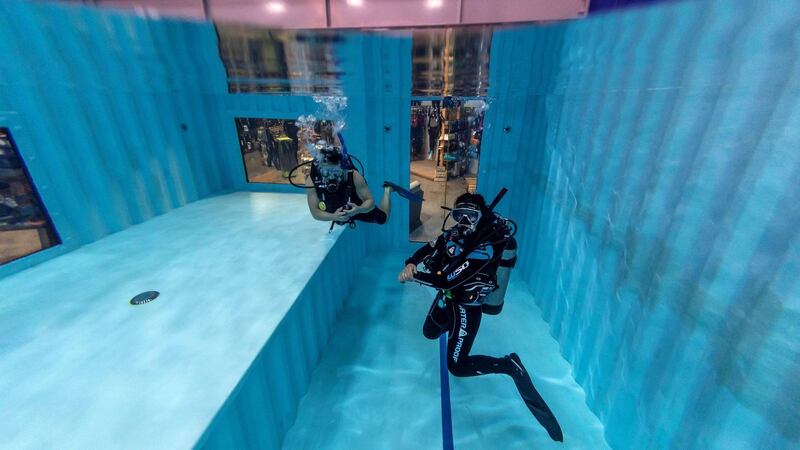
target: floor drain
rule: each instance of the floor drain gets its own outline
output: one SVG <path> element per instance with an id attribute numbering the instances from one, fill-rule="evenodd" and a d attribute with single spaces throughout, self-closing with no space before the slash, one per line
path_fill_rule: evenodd
<path id="1" fill-rule="evenodd" d="M 148 291 L 137 295 L 130 300 L 130 305 L 140 305 L 145 304 L 154 300 L 159 296 L 159 292 L 155 291 Z"/>

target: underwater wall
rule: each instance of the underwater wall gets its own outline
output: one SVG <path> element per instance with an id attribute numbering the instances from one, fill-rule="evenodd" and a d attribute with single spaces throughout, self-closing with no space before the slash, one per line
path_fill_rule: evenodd
<path id="1" fill-rule="evenodd" d="M 64 244 L 3 266 L 2 274 L 18 270 L 181 206 L 232 187 L 218 153 L 220 139 L 215 131 L 210 82 L 216 78 L 224 81 L 224 71 L 217 55 L 213 26 L 170 20 L 154 20 L 82 7 L 11 0 L 0 3 L 0 128 L 8 126 Z"/>
<path id="2" fill-rule="evenodd" d="M 359 234 L 345 231 L 337 239 L 289 309 L 280 321 L 224 403 L 192 448 L 199 449 L 280 449 L 286 433 L 295 421 L 300 400 L 306 394 L 310 380 L 317 369 L 320 357 L 337 325 L 337 320 L 355 281 L 366 252 L 365 241 Z"/>
<path id="3" fill-rule="evenodd" d="M 515 46 L 528 52 L 536 66 L 518 89 L 528 102 L 521 110 L 530 126 L 517 138 L 518 155 L 498 166 L 516 171 L 509 208 L 520 224 L 520 268 L 587 397 L 588 403 L 605 425 L 607 441 L 616 448 L 796 448 L 800 443 L 798 416 L 800 359 L 800 188 L 800 18 L 796 2 L 699 1 L 660 4 L 558 25 L 507 31 Z"/>

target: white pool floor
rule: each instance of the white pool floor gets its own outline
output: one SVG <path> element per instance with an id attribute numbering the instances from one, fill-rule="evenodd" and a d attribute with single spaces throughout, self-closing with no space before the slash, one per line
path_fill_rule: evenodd
<path id="1" fill-rule="evenodd" d="M 201 200 L 115 234 L 0 281 L 0 448 L 21 449 L 189 449 L 195 444 L 327 254 L 341 230 L 328 234 L 328 225 L 310 219 L 304 195 L 253 193 L 238 193 Z M 153 303 L 130 307 L 131 296 L 152 289 L 162 293 Z"/>
<path id="2" fill-rule="evenodd" d="M 415 284 L 398 285 L 396 276 L 407 253 L 390 253 L 368 257 L 347 304 L 336 324 L 330 341 L 314 374 L 307 394 L 301 401 L 296 421 L 285 438 L 283 449 L 442 449 L 438 342 L 425 339 L 420 331 L 432 298 L 431 290 Z M 532 416 L 519 397 L 511 379 L 501 374 L 469 378 L 450 378 L 455 449 L 607 449 L 601 424 L 586 405 L 584 392 L 572 379 L 570 366 L 561 356 L 533 299 L 521 285 L 512 282 L 503 312 L 498 316 L 484 316 L 472 353 L 501 356 L 514 351 L 520 355 L 540 392 L 559 420 L 566 437 L 563 444 L 553 442 Z"/>

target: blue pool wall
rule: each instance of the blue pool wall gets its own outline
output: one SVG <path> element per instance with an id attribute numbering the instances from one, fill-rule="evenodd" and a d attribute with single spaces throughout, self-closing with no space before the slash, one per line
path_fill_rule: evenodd
<path id="1" fill-rule="evenodd" d="M 527 282 L 586 395 L 589 405 L 605 424 L 608 443 L 617 448 L 797 447 L 799 390 L 791 375 L 798 373 L 798 296 L 800 205 L 795 181 L 800 173 L 798 122 L 798 16 L 792 2 L 720 1 L 664 2 L 562 24 L 503 29 L 493 35 L 488 108 L 479 175 L 479 190 L 490 197 L 503 185 L 511 191 L 498 210 L 520 221 L 520 275 Z M 64 244 L 0 267 L 1 277 L 187 203 L 231 190 L 288 191 L 289 187 L 246 184 L 232 118 L 239 116 L 294 117 L 319 111 L 309 96 L 228 95 L 213 25 L 141 18 L 89 9 L 11 0 L 0 3 L 0 122 L 10 127 Z M 363 157 L 374 196 L 383 180 L 408 180 L 410 39 L 406 36 L 351 35 L 340 50 L 348 75 L 344 80 L 349 102 L 345 135 L 350 151 Z M 347 235 L 359 249 L 354 258 L 390 247 L 408 247 L 407 203 L 396 200 L 389 226 L 363 225 Z M 231 399 L 215 421 L 203 442 L 226 442 L 234 415 Z"/>
<path id="2" fill-rule="evenodd" d="M 607 441 L 615 448 L 797 448 L 800 443 L 798 420 L 800 333 L 800 191 L 797 184 L 800 174 L 800 19 L 796 2 L 747 1 L 665 3 L 553 26 L 507 31 L 515 45 L 531 54 L 536 74 L 525 80 L 492 79 L 493 90 L 516 86 L 527 98 L 515 108 L 530 126 L 514 145 L 514 129 L 503 136 L 518 153 L 500 165 L 516 171 L 509 208 L 521 224 L 520 269 L 585 393 L 588 404 L 605 425 Z"/>
<path id="3" fill-rule="evenodd" d="M 225 79 L 218 56 L 204 49 L 217 47 L 215 35 L 208 25 L 169 20 L 151 21 L 128 14 L 104 12 L 88 8 L 12 0 L 0 1 L 0 126 L 9 126 L 25 163 L 64 244 L 1 266 L 0 278 L 196 200 L 232 188 L 229 172 L 219 163 L 220 136 L 215 130 L 213 87 L 214 80 Z"/>

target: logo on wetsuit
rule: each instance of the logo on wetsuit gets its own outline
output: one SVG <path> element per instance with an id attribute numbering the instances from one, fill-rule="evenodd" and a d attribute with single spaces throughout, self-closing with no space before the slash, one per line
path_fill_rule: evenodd
<path id="1" fill-rule="evenodd" d="M 456 269 L 452 273 L 448 274 L 447 279 L 449 281 L 451 281 L 459 275 L 462 271 L 468 267 L 469 263 L 469 261 L 465 261 L 461 266 Z"/>
<path id="2" fill-rule="evenodd" d="M 446 247 L 448 255 L 452 257 L 460 255 L 462 253 L 462 249 L 461 246 L 456 243 L 452 241 L 448 241 L 446 245 Z"/>
<path id="3" fill-rule="evenodd" d="M 466 311 L 464 307 L 458 304 L 460 319 L 459 337 L 458 339 L 452 355 L 454 362 L 458 362 L 458 358 L 463 344 L 464 338 L 468 333 L 466 332 L 467 322 Z"/>

